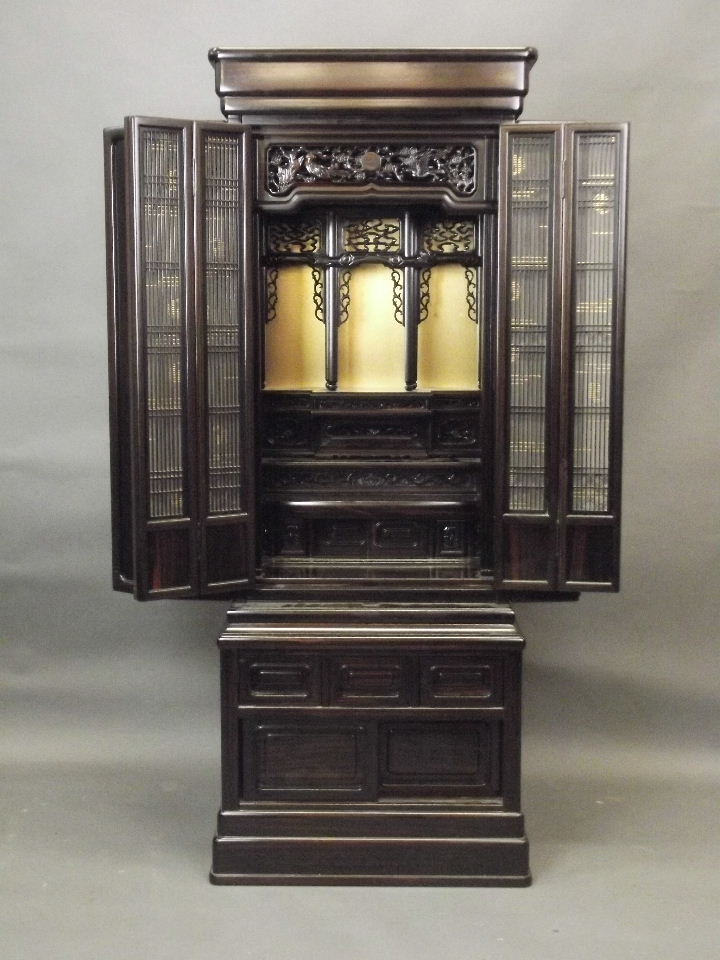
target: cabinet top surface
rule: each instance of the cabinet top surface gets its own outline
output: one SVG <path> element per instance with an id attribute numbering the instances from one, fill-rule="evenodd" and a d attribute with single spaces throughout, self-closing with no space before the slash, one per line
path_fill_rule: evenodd
<path id="1" fill-rule="evenodd" d="M 211 48 L 208 55 L 212 63 L 222 60 L 253 61 L 299 61 L 308 60 L 326 62 L 341 60 L 348 60 L 368 62 L 407 61 L 432 61 L 443 62 L 457 60 L 474 61 L 526 60 L 533 63 L 537 58 L 537 50 L 532 47 L 422 48 L 347 48 L 262 49 L 223 47 Z"/>

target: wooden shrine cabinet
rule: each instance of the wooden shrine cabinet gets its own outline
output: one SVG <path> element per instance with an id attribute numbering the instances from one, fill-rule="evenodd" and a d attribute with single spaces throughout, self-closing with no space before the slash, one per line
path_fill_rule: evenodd
<path id="1" fill-rule="evenodd" d="M 222 638 L 223 799 L 211 877 L 219 883 L 297 882 L 519 884 L 530 882 L 519 797 L 521 643 L 509 601 L 576 599 L 582 590 L 618 590 L 623 282 L 627 129 L 624 124 L 518 123 L 536 53 L 529 48 L 432 51 L 210 51 L 225 123 L 133 118 L 106 135 L 114 585 L 139 599 L 213 597 L 233 599 Z"/>

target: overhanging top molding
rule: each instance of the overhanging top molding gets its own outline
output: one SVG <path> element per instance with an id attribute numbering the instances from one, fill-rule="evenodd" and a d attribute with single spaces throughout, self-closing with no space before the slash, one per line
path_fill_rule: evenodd
<path id="1" fill-rule="evenodd" d="M 440 122 L 514 119 L 520 115 L 528 88 L 528 74 L 538 56 L 534 47 L 510 48 L 375 50 L 246 50 L 216 47 L 209 52 L 210 62 L 214 65 L 217 91 L 224 116 L 234 119 L 306 124 L 326 120 L 356 122 L 365 118 L 410 124 Z"/>

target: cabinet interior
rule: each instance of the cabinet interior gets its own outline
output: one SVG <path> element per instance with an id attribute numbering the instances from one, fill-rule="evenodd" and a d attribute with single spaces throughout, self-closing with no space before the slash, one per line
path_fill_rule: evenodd
<path id="1" fill-rule="evenodd" d="M 292 215 L 265 214 L 261 220 L 264 317 L 261 516 L 262 520 L 261 563 L 266 576 L 298 578 L 349 577 L 478 578 L 489 565 L 487 537 L 477 506 L 486 498 L 482 423 L 483 337 L 485 322 L 483 247 L 487 242 L 482 215 L 450 214 L 441 207 L 387 205 L 372 208 L 343 205 L 307 207 Z"/>

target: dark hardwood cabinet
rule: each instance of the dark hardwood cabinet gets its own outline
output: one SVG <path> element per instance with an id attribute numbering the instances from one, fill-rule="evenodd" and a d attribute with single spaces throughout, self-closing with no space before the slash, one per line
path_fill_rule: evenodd
<path id="1" fill-rule="evenodd" d="M 520 639 L 506 603 L 515 599 L 575 599 L 582 590 L 618 590 L 624 241 L 627 132 L 625 124 L 519 123 L 535 50 L 510 48 L 438 51 L 210 51 L 225 123 L 133 117 L 106 134 L 106 158 L 114 586 L 139 598 L 227 597 L 234 601 L 223 638 L 223 801 L 213 875 L 218 882 L 310 881 L 399 882 L 527 882 L 527 851 L 519 806 Z"/>

